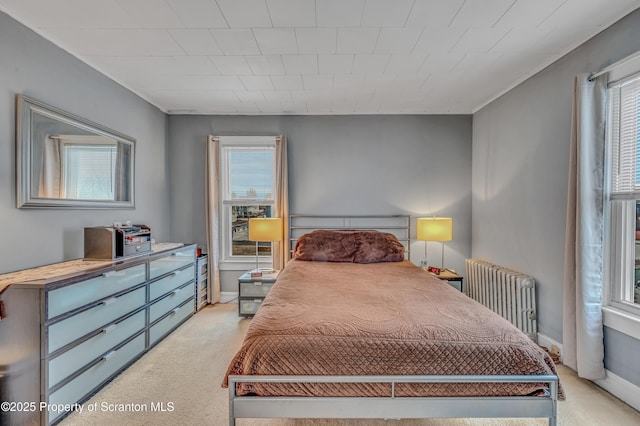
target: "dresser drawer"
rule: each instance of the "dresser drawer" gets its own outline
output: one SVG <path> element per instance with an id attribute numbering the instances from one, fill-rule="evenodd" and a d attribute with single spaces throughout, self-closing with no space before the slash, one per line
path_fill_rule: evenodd
<path id="1" fill-rule="evenodd" d="M 59 315 L 81 307 L 88 304 L 136 285 L 145 281 L 146 275 L 145 265 L 143 264 L 118 271 L 110 271 L 98 277 L 47 292 L 47 319 L 53 318 Z"/>
<path id="2" fill-rule="evenodd" d="M 265 297 L 272 287 L 274 283 L 270 283 L 252 282 L 244 283 L 240 283 L 240 292 L 239 297 Z"/>
<path id="3" fill-rule="evenodd" d="M 144 351 L 145 347 L 145 334 L 143 333 L 125 345 L 116 350 L 110 352 L 103 356 L 102 360 L 98 362 L 74 379 L 51 394 L 48 401 L 51 404 L 72 404 L 77 402 L 123 367 L 138 355 Z M 64 413 L 52 413 L 48 421 L 52 421 Z"/>
<path id="4" fill-rule="evenodd" d="M 168 255 L 151 261 L 150 264 L 150 280 L 177 269 L 179 269 L 192 263 L 195 261 L 195 246 L 190 246 L 190 247 L 177 250 Z"/>
<path id="5" fill-rule="evenodd" d="M 149 322 L 152 323 L 162 316 L 176 307 L 186 300 L 194 296 L 195 294 L 195 289 L 194 284 L 192 281 L 190 284 L 175 290 L 168 296 L 161 299 L 150 306 Z"/>
<path id="6" fill-rule="evenodd" d="M 142 287 L 134 291 L 115 297 L 110 298 L 93 307 L 56 323 L 48 326 L 48 343 L 47 352 L 50 353 L 79 338 L 99 328 L 109 324 L 117 319 L 138 308 L 143 306 L 146 302 L 146 287 Z"/>
<path id="7" fill-rule="evenodd" d="M 194 279 L 194 272 L 195 274 L 194 266 L 190 266 L 189 268 L 175 271 L 168 276 L 150 284 L 150 300 L 152 301 L 172 290 L 184 284 L 189 281 Z"/>
<path id="8" fill-rule="evenodd" d="M 239 311 L 240 315 L 251 315 L 255 314 L 262 303 L 264 299 L 254 299 L 244 300 L 240 299 L 239 302 Z"/>
<path id="9" fill-rule="evenodd" d="M 160 339 L 193 313 L 194 305 L 192 301 L 191 303 L 187 303 L 171 311 L 171 313 L 149 329 L 149 344 L 152 345 L 159 339 Z"/>
<path id="10" fill-rule="evenodd" d="M 50 388 L 54 386 L 62 380 L 89 363 L 102 354 L 138 332 L 144 329 L 145 325 L 145 309 L 136 314 L 117 323 L 115 322 L 104 327 L 100 333 L 47 362 L 48 386 Z"/>

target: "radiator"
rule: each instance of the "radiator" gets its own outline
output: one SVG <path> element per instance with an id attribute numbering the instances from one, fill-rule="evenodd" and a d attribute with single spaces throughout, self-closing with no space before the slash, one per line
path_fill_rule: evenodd
<path id="1" fill-rule="evenodd" d="M 467 285 L 465 291 L 468 296 L 484 305 L 511 322 L 537 343 L 537 327 L 535 281 L 533 277 L 478 259 L 466 259 Z"/>

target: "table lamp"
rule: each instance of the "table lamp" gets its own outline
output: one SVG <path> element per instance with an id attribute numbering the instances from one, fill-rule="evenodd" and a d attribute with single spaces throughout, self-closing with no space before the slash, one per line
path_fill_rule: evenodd
<path id="1" fill-rule="evenodd" d="M 452 218 L 438 217 L 431 217 L 427 218 L 417 218 L 417 239 L 425 241 L 425 257 L 421 262 L 421 267 L 427 267 L 427 241 L 439 241 L 442 245 L 442 268 L 444 271 L 444 242 L 452 240 Z"/>
<path id="2" fill-rule="evenodd" d="M 282 218 L 250 218 L 248 223 L 249 229 L 249 241 L 256 241 L 256 264 L 255 273 L 252 273 L 252 276 L 260 276 L 262 272 L 259 268 L 258 264 L 259 260 L 258 245 L 259 242 L 274 242 L 282 240 Z M 265 270 L 264 272 L 269 273 L 273 272 L 273 270 Z"/>

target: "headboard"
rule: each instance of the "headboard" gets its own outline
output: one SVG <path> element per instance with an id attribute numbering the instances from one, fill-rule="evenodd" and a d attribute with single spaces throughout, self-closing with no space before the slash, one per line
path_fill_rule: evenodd
<path id="1" fill-rule="evenodd" d="M 293 214 L 289 216 L 289 252 L 293 253 L 297 239 L 304 234 L 308 233 L 315 230 L 326 229 L 373 230 L 390 233 L 396 236 L 399 241 L 405 248 L 405 258 L 410 260 L 410 251 L 411 219 L 410 215 L 315 215 Z"/>

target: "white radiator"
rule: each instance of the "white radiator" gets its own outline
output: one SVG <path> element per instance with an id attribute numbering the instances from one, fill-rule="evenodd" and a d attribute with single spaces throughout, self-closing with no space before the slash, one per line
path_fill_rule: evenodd
<path id="1" fill-rule="evenodd" d="M 486 306 L 515 325 L 536 343 L 537 341 L 537 327 L 535 281 L 533 277 L 478 259 L 466 259 L 467 283 L 465 291 L 468 296 Z"/>

